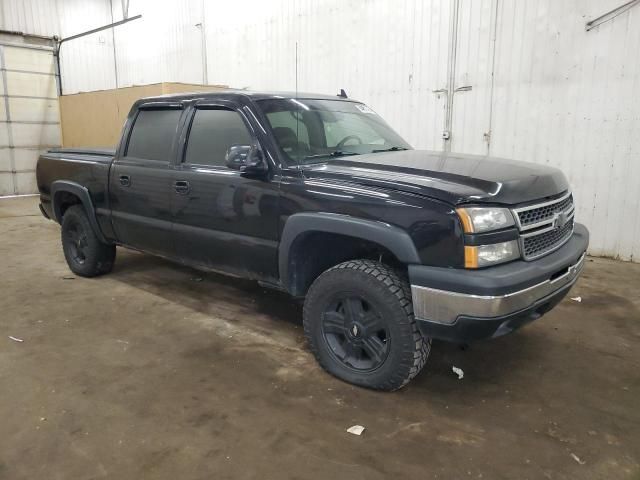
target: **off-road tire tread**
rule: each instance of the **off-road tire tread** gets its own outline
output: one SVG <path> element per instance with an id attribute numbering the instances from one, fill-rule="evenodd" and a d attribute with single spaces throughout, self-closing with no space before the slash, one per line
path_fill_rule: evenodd
<path id="1" fill-rule="evenodd" d="M 72 205 L 65 211 L 62 222 L 61 237 L 65 258 L 70 269 L 77 275 L 85 277 L 93 277 L 109 273 L 112 269 L 115 261 L 116 251 L 116 246 L 102 243 L 95 233 L 90 223 L 86 213 L 82 205 Z M 78 222 L 86 233 L 89 245 L 89 255 L 84 265 L 76 265 L 65 247 L 65 233 L 66 225 L 72 221 Z"/>
<path id="2" fill-rule="evenodd" d="M 318 286 L 322 284 L 323 277 L 337 270 L 350 270 L 364 273 L 372 277 L 396 297 L 399 305 L 403 309 L 411 330 L 411 339 L 402 345 L 402 349 L 410 354 L 411 361 L 401 364 L 393 376 L 383 383 L 365 385 L 370 388 L 388 391 L 395 391 L 407 385 L 423 368 L 429 355 L 431 347 L 431 339 L 423 337 L 418 328 L 414 316 L 411 292 L 409 284 L 405 276 L 391 267 L 378 261 L 363 259 L 346 261 L 331 268 L 322 273 L 314 282 L 307 293 L 307 300 L 312 299 Z M 305 301 L 303 311 L 305 336 L 312 352 L 322 367 L 329 371 L 318 352 L 318 347 L 312 337 L 311 326 L 307 320 L 308 316 L 307 306 L 310 302 Z"/>

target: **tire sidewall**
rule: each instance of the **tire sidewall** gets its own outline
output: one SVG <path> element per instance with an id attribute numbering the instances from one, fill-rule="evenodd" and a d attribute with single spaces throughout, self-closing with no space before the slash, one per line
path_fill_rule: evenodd
<path id="1" fill-rule="evenodd" d="M 305 326 L 314 351 L 320 364 L 332 374 L 348 382 L 374 389 L 390 389 L 385 386 L 395 378 L 399 379 L 408 376 L 413 364 L 414 339 L 410 317 L 397 298 L 384 283 L 367 273 L 350 269 L 332 269 L 319 277 L 311 288 L 305 304 L 304 319 Z M 325 307 L 335 299 L 336 295 L 358 296 L 366 300 L 379 315 L 388 330 L 390 338 L 388 354 L 383 364 L 374 370 L 367 372 L 359 372 L 343 364 L 333 353 L 324 336 L 321 320 Z"/>
<path id="2" fill-rule="evenodd" d="M 63 217 L 61 234 L 63 250 L 65 258 L 70 269 L 75 273 L 82 276 L 95 276 L 99 260 L 99 253 L 100 243 L 95 234 L 82 207 L 72 206 L 65 213 Z M 68 232 L 70 228 L 75 226 L 79 227 L 87 239 L 88 248 L 87 246 L 85 261 L 82 263 L 77 262 L 72 253 L 69 243 Z"/>

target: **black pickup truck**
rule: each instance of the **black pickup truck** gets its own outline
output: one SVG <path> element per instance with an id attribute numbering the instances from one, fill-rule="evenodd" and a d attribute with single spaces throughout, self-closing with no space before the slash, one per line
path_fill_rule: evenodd
<path id="1" fill-rule="evenodd" d="M 393 390 L 404 386 L 423 368 L 434 338 L 460 342 L 503 335 L 545 314 L 568 293 L 582 269 L 589 238 L 585 227 L 574 222 L 574 202 L 565 176 L 555 168 L 494 158 L 414 150 L 365 104 L 347 98 L 316 95 L 255 93 L 233 91 L 143 98 L 133 105 L 116 150 L 57 149 L 42 155 L 36 165 L 42 215 L 61 224 L 64 255 L 72 272 L 88 278 L 111 271 L 118 246 L 136 249 L 196 267 L 251 279 L 304 300 L 303 324 L 311 349 L 324 369 L 343 380 L 374 389 Z"/>

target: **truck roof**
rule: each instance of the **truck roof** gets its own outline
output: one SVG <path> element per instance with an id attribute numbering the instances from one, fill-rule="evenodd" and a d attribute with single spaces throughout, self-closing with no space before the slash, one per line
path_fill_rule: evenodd
<path id="1" fill-rule="evenodd" d="M 175 100 L 177 101 L 195 99 L 205 99 L 234 98 L 245 97 L 253 100 L 276 99 L 280 98 L 289 99 L 308 99 L 331 100 L 340 100 L 344 101 L 357 102 L 357 100 L 341 97 L 337 95 L 330 95 L 302 92 L 277 92 L 255 91 L 230 89 L 226 90 L 218 90 L 207 92 L 188 92 L 140 98 L 135 104 L 156 100 Z"/>

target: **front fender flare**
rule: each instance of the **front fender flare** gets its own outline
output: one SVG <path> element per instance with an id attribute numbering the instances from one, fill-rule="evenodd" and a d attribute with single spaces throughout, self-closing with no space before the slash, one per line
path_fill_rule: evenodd
<path id="1" fill-rule="evenodd" d="M 60 198 L 60 193 L 65 192 L 75 195 L 79 198 L 84 208 L 90 223 L 94 232 L 100 241 L 104 243 L 110 243 L 104 236 L 99 227 L 90 193 L 87 188 L 75 182 L 64 180 L 57 180 L 52 183 L 51 188 L 51 199 L 52 203 L 54 220 L 61 224 L 62 222 L 62 214 Z"/>
<path id="2" fill-rule="evenodd" d="M 278 251 L 278 261 L 280 281 L 285 290 L 290 291 L 291 283 L 289 268 L 290 252 L 295 241 L 301 234 L 313 232 L 322 232 L 338 234 L 374 242 L 384 247 L 394 254 L 398 260 L 406 264 L 421 264 L 417 250 L 413 241 L 406 231 L 384 222 L 361 219 L 347 215 L 321 212 L 295 213 L 287 219 L 282 233 Z"/>

